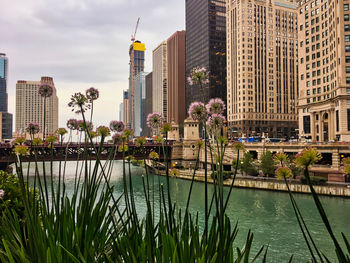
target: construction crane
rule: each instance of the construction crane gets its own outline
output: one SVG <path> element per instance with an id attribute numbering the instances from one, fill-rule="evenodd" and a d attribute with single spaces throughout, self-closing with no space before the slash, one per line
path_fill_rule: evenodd
<path id="1" fill-rule="evenodd" d="M 131 129 L 135 130 L 134 129 L 135 116 L 134 97 L 134 79 L 135 71 L 134 52 L 134 44 L 138 27 L 140 19 L 140 16 L 137 20 L 136 26 L 135 29 L 134 34 L 132 34 L 131 39 L 132 43 L 131 58 L 131 95 L 132 113 Z"/>

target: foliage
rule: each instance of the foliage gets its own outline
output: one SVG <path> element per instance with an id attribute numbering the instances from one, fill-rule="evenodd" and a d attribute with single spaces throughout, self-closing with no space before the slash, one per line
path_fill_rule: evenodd
<path id="1" fill-rule="evenodd" d="M 232 178 L 232 177 L 234 173 L 231 171 L 222 171 L 222 176 L 224 181 L 225 180 Z M 218 173 L 219 175 L 221 174 L 216 171 L 215 171 L 211 173 L 211 178 L 214 179 L 214 178 L 217 179 L 218 177 Z"/>
<path id="2" fill-rule="evenodd" d="M 310 180 L 313 186 L 314 185 L 325 185 L 327 182 L 327 178 L 319 176 L 310 176 Z M 306 184 L 308 184 L 308 182 L 305 176 L 300 179 L 301 183 Z"/>
<path id="3" fill-rule="evenodd" d="M 249 152 L 245 152 L 242 159 L 241 158 L 240 166 L 239 166 L 241 171 L 247 175 L 257 175 L 258 173 L 258 172 L 254 164 L 254 160 L 252 154 Z M 235 166 L 235 163 L 232 165 Z"/>
<path id="4" fill-rule="evenodd" d="M 274 176 L 274 173 L 276 169 L 275 163 L 273 155 L 270 151 L 267 151 L 263 153 L 260 159 L 260 168 L 264 174 L 265 175 L 270 176 Z"/>

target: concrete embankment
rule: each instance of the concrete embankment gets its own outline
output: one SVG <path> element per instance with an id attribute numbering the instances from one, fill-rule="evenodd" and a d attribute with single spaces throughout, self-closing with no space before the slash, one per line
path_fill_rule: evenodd
<path id="1" fill-rule="evenodd" d="M 282 180 L 277 180 L 272 178 L 256 177 L 249 177 L 237 176 L 237 177 L 234 183 L 234 187 L 245 188 L 249 188 L 265 190 L 274 191 L 281 191 L 288 192 L 287 187 Z M 314 185 L 314 189 L 318 194 L 323 195 L 342 197 L 350 198 L 350 184 L 339 184 L 331 183 L 333 184 L 319 185 Z M 306 194 L 311 193 L 308 185 L 302 184 L 295 180 L 289 182 L 289 186 L 292 192 L 298 193 L 302 193 Z M 193 171 L 184 170 L 180 170 L 177 178 L 188 180 L 192 180 Z M 204 182 L 204 171 L 197 171 L 194 179 L 195 181 Z M 228 179 L 224 181 L 224 186 L 231 186 L 232 182 L 232 179 Z M 213 183 L 213 179 L 208 178 L 209 183 Z M 163 176 L 166 172 L 164 171 L 159 171 Z M 209 178 L 211 172 L 208 172 Z"/>

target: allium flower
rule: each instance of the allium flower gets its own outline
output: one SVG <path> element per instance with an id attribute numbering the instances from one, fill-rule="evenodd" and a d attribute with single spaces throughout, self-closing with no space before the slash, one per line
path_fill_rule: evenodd
<path id="1" fill-rule="evenodd" d="M 188 113 L 190 117 L 194 120 L 200 121 L 204 121 L 207 117 L 207 114 L 206 109 L 203 103 L 201 102 L 192 102 L 190 105 Z"/>
<path id="2" fill-rule="evenodd" d="M 237 151 L 244 150 L 245 148 L 243 143 L 241 142 L 237 142 L 233 143 L 233 149 Z"/>
<path id="3" fill-rule="evenodd" d="M 179 170 L 175 168 L 174 168 L 170 170 L 170 175 L 171 177 L 175 177 L 176 178 L 179 174 Z"/>
<path id="4" fill-rule="evenodd" d="M 167 123 L 163 124 L 161 131 L 161 132 L 165 134 L 166 132 L 170 132 L 172 129 L 172 127 L 170 123 Z"/>
<path id="5" fill-rule="evenodd" d="M 210 114 L 222 114 L 224 112 L 225 108 L 225 103 L 219 98 L 214 98 L 209 101 L 209 102 L 206 106 L 207 112 Z"/>
<path id="6" fill-rule="evenodd" d="M 85 121 L 82 120 L 78 121 L 79 129 L 80 131 L 84 131 L 85 129 L 89 130 L 89 131 L 93 129 L 93 125 L 92 123 L 88 121 L 84 122 Z"/>
<path id="7" fill-rule="evenodd" d="M 196 146 L 199 148 L 200 148 L 204 145 L 204 141 L 203 140 L 199 140 L 196 142 Z"/>
<path id="8" fill-rule="evenodd" d="M 56 136 L 52 135 L 50 137 L 49 135 L 46 139 L 47 142 L 50 143 L 54 143 L 58 141 L 58 138 Z"/>
<path id="9" fill-rule="evenodd" d="M 3 198 L 5 194 L 5 191 L 2 189 L 0 189 L 0 199 L 4 199 Z"/>
<path id="10" fill-rule="evenodd" d="M 92 87 L 86 90 L 86 95 L 87 99 L 91 102 L 94 100 L 97 100 L 99 97 L 99 91 L 96 89 Z"/>
<path id="11" fill-rule="evenodd" d="M 164 138 L 160 136 L 158 136 L 155 138 L 155 142 L 159 144 L 160 144 L 164 142 Z"/>
<path id="12" fill-rule="evenodd" d="M 275 173 L 277 177 L 277 179 L 283 179 L 285 176 L 285 178 L 289 178 L 293 177 L 292 170 L 291 172 L 290 168 L 286 167 L 280 167 L 276 169 Z"/>
<path id="13" fill-rule="evenodd" d="M 32 145 L 36 146 L 41 145 L 43 144 L 43 140 L 40 138 L 34 138 L 32 142 Z"/>
<path id="14" fill-rule="evenodd" d="M 307 148 L 309 149 L 304 149 L 304 150 L 295 156 L 295 162 L 298 166 L 303 167 L 307 167 L 317 162 L 322 159 L 320 152 L 313 148 Z"/>
<path id="15" fill-rule="evenodd" d="M 157 153 L 153 151 L 151 153 L 150 151 L 149 158 L 149 159 L 154 160 L 158 160 L 159 158 L 159 157 L 158 153 Z"/>
<path id="16" fill-rule="evenodd" d="M 92 139 L 97 137 L 98 136 L 97 132 L 91 130 L 90 132 L 89 130 L 90 136 Z"/>
<path id="17" fill-rule="evenodd" d="M 207 127 L 208 125 L 211 129 L 212 130 L 217 130 L 221 129 L 225 121 L 225 117 L 223 115 L 219 114 L 212 114 L 209 118 L 207 122 Z"/>
<path id="18" fill-rule="evenodd" d="M 114 144 L 117 144 L 121 142 L 122 140 L 122 136 L 119 134 L 117 133 L 113 135 L 112 138 Z"/>
<path id="19" fill-rule="evenodd" d="M 286 153 L 281 152 L 280 153 L 276 153 L 274 157 L 275 161 L 279 162 L 278 163 L 283 165 L 283 164 L 287 163 L 288 159 L 288 155 L 284 154 Z"/>
<path id="20" fill-rule="evenodd" d="M 124 152 L 122 151 L 127 152 L 128 150 L 128 146 L 126 145 L 121 145 L 118 147 L 118 151 L 120 152 Z"/>
<path id="21" fill-rule="evenodd" d="M 16 138 L 13 142 L 14 145 L 21 145 L 26 142 L 26 139 L 23 137 L 20 137 Z"/>
<path id="22" fill-rule="evenodd" d="M 348 157 L 343 159 L 342 158 L 342 162 L 345 166 L 346 165 L 350 164 L 350 157 Z"/>
<path id="23" fill-rule="evenodd" d="M 123 132 L 123 131 L 125 128 L 125 126 L 123 122 L 121 121 L 111 121 L 110 124 L 110 128 L 112 131 L 119 132 Z"/>
<path id="24" fill-rule="evenodd" d="M 190 85 L 197 84 L 199 85 L 204 84 L 208 84 L 209 82 L 209 72 L 204 67 L 200 68 L 201 67 L 196 67 L 192 69 L 188 78 L 188 81 Z"/>
<path id="25" fill-rule="evenodd" d="M 129 129 L 125 129 L 123 132 L 122 136 L 123 136 L 127 139 L 130 137 L 132 137 L 134 133 L 133 132 L 133 131 Z"/>
<path id="26" fill-rule="evenodd" d="M 108 127 L 104 126 L 99 126 L 96 130 L 98 135 L 100 135 L 102 137 L 106 137 L 110 135 L 110 129 Z"/>
<path id="27" fill-rule="evenodd" d="M 75 94 L 71 96 L 71 100 L 68 104 L 68 106 L 72 108 L 72 111 L 75 111 L 75 113 L 79 113 L 84 112 L 91 107 L 91 105 L 87 103 L 89 102 L 87 97 L 81 93 L 79 92 L 80 93 L 75 93 Z"/>
<path id="28" fill-rule="evenodd" d="M 138 137 L 135 141 L 136 146 L 138 147 L 142 147 L 144 144 L 145 146 L 146 140 L 144 137 Z"/>
<path id="29" fill-rule="evenodd" d="M 74 119 L 69 119 L 67 122 L 67 128 L 71 130 L 76 130 L 80 127 L 79 126 L 78 120 Z"/>
<path id="30" fill-rule="evenodd" d="M 28 124 L 26 128 L 26 131 L 30 133 L 32 135 L 39 133 L 40 129 L 40 128 L 39 124 L 32 122 Z"/>
<path id="31" fill-rule="evenodd" d="M 40 86 L 38 91 L 41 96 L 45 98 L 51 97 L 53 93 L 53 87 L 51 85 L 47 84 L 43 84 Z"/>
<path id="32" fill-rule="evenodd" d="M 163 118 L 162 118 L 161 114 L 155 112 L 150 114 L 147 117 L 147 126 L 150 128 L 155 129 L 160 128 L 163 122 Z"/>
<path id="33" fill-rule="evenodd" d="M 16 155 L 21 156 L 25 156 L 29 154 L 29 150 L 27 146 L 23 145 L 18 145 L 13 149 L 15 150 L 13 150 Z"/>
<path id="34" fill-rule="evenodd" d="M 68 131 L 64 128 L 60 128 L 56 130 L 56 133 L 61 136 L 65 135 L 67 132 Z"/>

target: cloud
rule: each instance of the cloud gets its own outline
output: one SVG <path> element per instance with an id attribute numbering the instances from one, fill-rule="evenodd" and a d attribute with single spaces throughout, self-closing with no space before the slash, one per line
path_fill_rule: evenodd
<path id="1" fill-rule="evenodd" d="M 39 80 L 41 76 L 47 75 L 54 78 L 60 101 L 60 126 L 65 125 L 65 120 L 73 115 L 66 106 L 72 93 L 79 91 L 84 91 L 92 85 L 101 91 L 101 100 L 97 103 L 95 114 L 100 123 L 106 123 L 112 118 L 118 118 L 119 105 L 123 90 L 128 88 L 129 61 L 128 49 L 137 18 L 141 17 L 137 38 L 147 45 L 145 71 L 152 71 L 152 50 L 162 41 L 166 39 L 177 30 L 184 30 L 184 1 L 172 0 L 165 1 L 147 0 L 57 0 L 0 0 L 0 6 L 5 8 L 0 17 L 0 52 L 6 53 L 9 59 L 9 107 L 11 112 L 15 114 L 15 85 L 17 80 Z"/>

